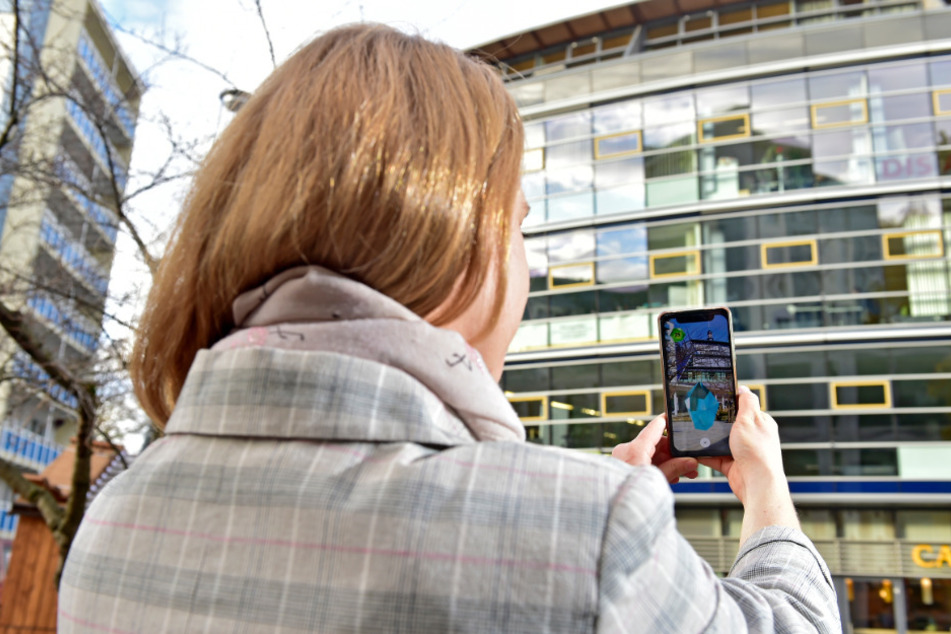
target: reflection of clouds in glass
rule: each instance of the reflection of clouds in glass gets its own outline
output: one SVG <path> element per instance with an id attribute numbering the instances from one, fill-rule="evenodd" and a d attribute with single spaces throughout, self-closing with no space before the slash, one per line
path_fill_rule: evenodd
<path id="1" fill-rule="evenodd" d="M 548 254 L 551 263 L 555 263 L 589 259 L 593 258 L 595 249 L 594 244 L 594 232 L 589 231 L 577 231 L 570 233 L 562 233 L 548 236 Z"/>
<path id="2" fill-rule="evenodd" d="M 760 113 L 753 113 L 751 124 L 753 136 L 764 135 L 771 135 L 791 130 L 809 129 L 810 125 L 809 113 L 805 105 L 800 107 Z M 805 137 L 803 146 L 808 148 L 808 139 Z"/>
<path id="3" fill-rule="evenodd" d="M 547 175 L 547 191 L 548 195 L 591 188 L 593 179 L 593 169 L 591 165 L 579 165 L 573 167 L 559 170 L 549 171 Z"/>
<path id="4" fill-rule="evenodd" d="M 597 237 L 597 255 L 602 256 L 608 256 L 647 251 L 647 238 L 646 225 L 639 224 L 620 229 L 598 232 Z"/>
<path id="5" fill-rule="evenodd" d="M 901 227 L 912 218 L 919 218 L 913 226 L 920 227 L 940 224 L 941 204 L 937 197 L 931 196 L 924 198 L 910 198 L 904 196 L 891 198 L 881 198 L 878 202 L 878 221 L 880 226 L 884 228 L 893 227 Z"/>
<path id="6" fill-rule="evenodd" d="M 529 268 L 534 272 L 539 270 L 546 274 L 548 266 L 548 262 L 546 241 L 546 237 L 534 237 L 525 240 L 526 255 Z"/>
<path id="7" fill-rule="evenodd" d="M 597 279 L 598 283 L 608 283 L 648 279 L 648 260 L 645 255 L 644 257 L 639 257 L 602 261 L 597 264 Z"/>
<path id="8" fill-rule="evenodd" d="M 545 122 L 545 130 L 548 142 L 580 136 L 585 136 L 591 134 L 591 115 L 590 111 L 582 111 L 561 116 L 551 119 Z"/>
<path id="9" fill-rule="evenodd" d="M 531 200 L 545 196 L 545 173 L 537 172 L 539 173 L 525 174 L 522 177 L 522 188 L 527 200 Z"/>
<path id="10" fill-rule="evenodd" d="M 603 134 L 641 128 L 641 104 L 636 101 L 628 101 L 600 108 L 594 110 L 594 134 Z"/>
<path id="11" fill-rule="evenodd" d="M 662 148 L 674 145 L 683 145 L 692 141 L 695 130 L 694 124 L 690 122 L 685 123 L 646 128 L 644 131 L 644 145 L 646 149 L 655 148 Z"/>
<path id="12" fill-rule="evenodd" d="M 645 128 L 672 122 L 691 121 L 695 118 L 692 96 L 690 92 L 685 92 L 658 99 L 645 100 L 643 105 Z"/>
<path id="13" fill-rule="evenodd" d="M 526 148 L 537 148 L 545 145 L 545 134 L 543 124 L 539 123 L 524 125 L 525 143 Z"/>

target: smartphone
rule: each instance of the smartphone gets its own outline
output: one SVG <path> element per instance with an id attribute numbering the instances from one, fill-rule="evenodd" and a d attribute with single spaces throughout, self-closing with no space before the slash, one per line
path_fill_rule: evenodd
<path id="1" fill-rule="evenodd" d="M 736 367 L 731 312 L 725 307 L 665 312 L 658 316 L 669 445 L 673 456 L 730 456 L 729 437 L 737 410 Z"/>

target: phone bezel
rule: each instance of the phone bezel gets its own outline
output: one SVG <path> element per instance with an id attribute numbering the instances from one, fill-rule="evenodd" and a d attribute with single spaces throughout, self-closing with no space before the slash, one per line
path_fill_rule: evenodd
<path id="1" fill-rule="evenodd" d="M 721 456 L 730 454 L 713 453 L 705 449 L 693 451 L 684 451 L 677 449 L 674 440 L 674 432 L 670 409 L 670 390 L 667 373 L 667 363 L 664 342 L 664 327 L 665 319 L 676 318 L 682 321 L 709 321 L 712 316 L 718 314 L 723 314 L 727 318 L 732 371 L 732 379 L 735 409 L 738 409 L 736 369 L 736 358 L 732 314 L 729 308 L 725 306 L 707 308 L 666 311 L 658 315 L 657 321 L 664 400 L 669 450 L 672 456 L 681 457 Z M 701 317 L 695 320 L 688 318 L 694 315 Z M 736 412 L 734 409 L 734 421 L 730 422 L 731 426 L 735 421 Z M 680 319 L 686 315 L 688 319 Z"/>

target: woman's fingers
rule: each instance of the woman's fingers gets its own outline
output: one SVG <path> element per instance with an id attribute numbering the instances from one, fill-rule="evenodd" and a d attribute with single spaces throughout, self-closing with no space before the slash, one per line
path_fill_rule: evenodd
<path id="1" fill-rule="evenodd" d="M 695 478 L 698 476 L 697 467 L 698 463 L 697 459 L 689 457 L 682 457 L 678 458 L 673 458 L 657 465 L 671 484 L 676 483 L 680 477 Z"/>
<path id="2" fill-rule="evenodd" d="M 632 465 L 651 465 L 658 444 L 662 437 L 666 420 L 664 415 L 660 415 L 643 428 L 635 439 L 629 442 L 616 445 L 612 451 L 612 456 Z"/>

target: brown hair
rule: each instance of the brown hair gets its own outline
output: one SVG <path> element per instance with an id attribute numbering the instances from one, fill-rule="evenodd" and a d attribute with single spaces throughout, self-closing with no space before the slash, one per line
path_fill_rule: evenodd
<path id="1" fill-rule="evenodd" d="M 161 426 L 167 421 L 197 351 L 212 344 L 233 329 L 232 303 L 236 296 L 283 270 L 303 264 L 317 264 L 357 279 L 426 317 L 452 296 L 454 304 L 433 320 L 445 324 L 471 305 L 491 270 L 497 273 L 494 313 L 497 320 L 506 291 L 505 267 L 492 265 L 508 258 L 509 222 L 518 187 L 523 134 L 515 103 L 490 67 L 449 47 L 378 25 L 355 25 L 332 30 L 301 49 L 266 80 L 219 138 L 197 175 L 147 301 L 132 357 L 131 374 L 137 396 L 148 414 Z"/>

